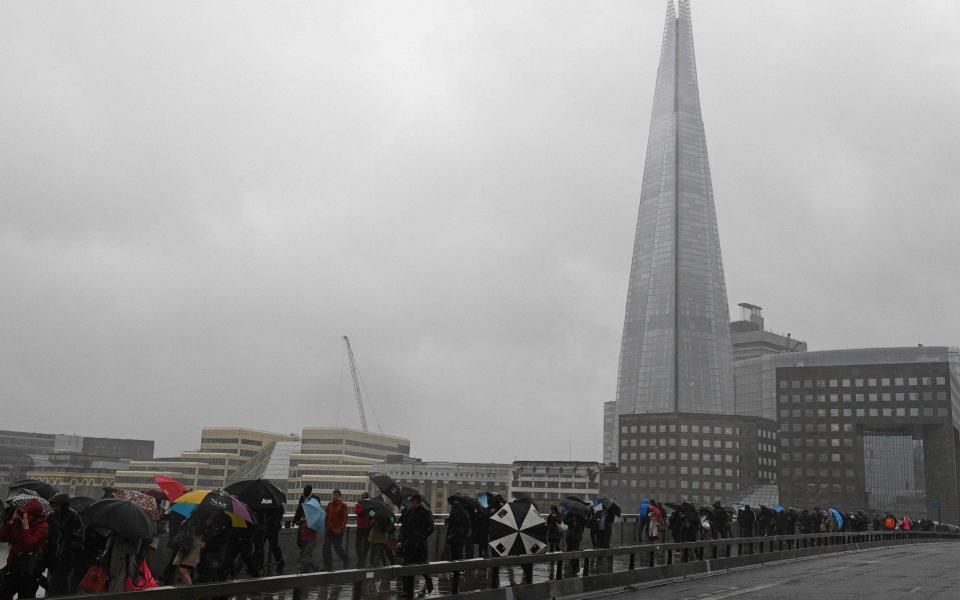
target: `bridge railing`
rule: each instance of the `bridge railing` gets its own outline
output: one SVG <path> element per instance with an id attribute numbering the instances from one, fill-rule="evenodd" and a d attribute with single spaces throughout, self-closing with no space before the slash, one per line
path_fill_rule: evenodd
<path id="1" fill-rule="evenodd" d="M 238 598 L 257 600 L 289 598 L 299 600 L 318 598 L 322 600 L 413 599 L 424 576 L 436 579 L 436 592 L 440 595 L 469 595 L 472 600 L 539 600 L 673 577 L 726 569 L 779 560 L 891 545 L 951 540 L 960 542 L 960 534 L 932 532 L 894 531 L 890 532 L 859 532 L 719 539 L 680 543 L 647 544 L 623 547 L 480 559 L 278 576 L 185 586 L 161 587 L 139 592 L 98 595 L 106 600 L 190 600 Z"/>

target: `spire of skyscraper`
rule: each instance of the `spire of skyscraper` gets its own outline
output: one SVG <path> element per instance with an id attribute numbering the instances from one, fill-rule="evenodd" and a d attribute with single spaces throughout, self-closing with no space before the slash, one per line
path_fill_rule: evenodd
<path id="1" fill-rule="evenodd" d="M 668 0 L 646 157 L 630 276 L 619 366 L 617 405 L 619 414 L 670 412 L 733 413 L 733 374 L 732 349 L 729 333 L 729 314 L 713 194 L 698 88 L 689 0 Z"/>

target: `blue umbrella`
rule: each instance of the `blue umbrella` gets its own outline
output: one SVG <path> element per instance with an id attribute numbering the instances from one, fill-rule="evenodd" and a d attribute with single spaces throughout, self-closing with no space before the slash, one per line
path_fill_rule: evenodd
<path id="1" fill-rule="evenodd" d="M 842 516 L 841 516 L 840 512 L 833 508 L 830 508 L 829 511 L 834 518 L 837 524 L 838 528 L 843 528 L 844 521 Z"/>
<path id="2" fill-rule="evenodd" d="M 306 523 L 309 528 L 319 532 L 325 531 L 325 523 L 326 513 L 324 509 L 320 504 L 319 500 L 313 496 L 303 503 L 303 510 Z"/>
<path id="3" fill-rule="evenodd" d="M 488 493 L 482 493 L 477 496 L 477 500 L 484 509 L 489 507 Z"/>
<path id="4" fill-rule="evenodd" d="M 774 511 L 778 513 L 783 511 L 783 507 L 779 504 L 775 504 L 774 509 Z"/>
<path id="5" fill-rule="evenodd" d="M 648 497 L 644 497 L 639 510 L 639 514 L 641 518 L 646 517 L 649 511 L 649 507 L 650 505 Z"/>

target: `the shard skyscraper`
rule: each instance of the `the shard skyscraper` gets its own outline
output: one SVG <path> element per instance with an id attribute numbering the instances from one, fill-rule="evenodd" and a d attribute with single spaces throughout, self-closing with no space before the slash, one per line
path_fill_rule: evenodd
<path id="1" fill-rule="evenodd" d="M 617 414 L 681 412 L 733 414 L 733 368 L 728 306 L 704 127 L 701 114 L 689 0 L 680 0 L 678 8 L 668 0 L 666 18 L 647 149 L 621 347 L 617 393 Z"/>

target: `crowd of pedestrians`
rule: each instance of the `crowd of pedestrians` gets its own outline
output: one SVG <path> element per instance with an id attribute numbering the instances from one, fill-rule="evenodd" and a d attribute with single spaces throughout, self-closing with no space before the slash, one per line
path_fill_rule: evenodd
<path id="1" fill-rule="evenodd" d="M 9 544 L 6 564 L 0 572 L 0 600 L 35 598 L 41 586 L 48 597 L 90 592 L 139 590 L 160 585 L 187 585 L 283 573 L 287 564 L 277 536 L 282 528 L 283 510 L 256 511 L 250 522 L 239 528 L 227 511 L 199 511 L 188 518 L 173 510 L 157 511 L 160 526 L 152 540 L 125 538 L 86 524 L 67 494 L 57 493 L 48 499 L 26 496 L 21 504 L 6 506 L 0 528 L 0 541 Z M 322 508 L 320 521 L 311 520 L 307 510 L 322 506 L 309 485 L 303 490 L 294 517 L 298 552 L 296 572 L 303 573 L 352 567 L 345 543 L 350 512 L 356 517 L 355 554 L 357 567 L 427 563 L 429 541 L 434 532 L 434 516 L 418 492 L 404 498 L 398 520 L 392 510 L 373 518 L 365 502 L 383 502 L 383 497 L 370 500 L 365 492 L 355 506 L 348 506 L 337 489 Z M 844 513 L 831 508 L 798 509 L 742 506 L 737 510 L 717 504 L 697 507 L 686 501 L 662 504 L 651 498 L 640 507 L 638 543 L 685 542 L 716 538 L 764 536 L 849 531 L 934 530 L 933 521 L 884 514 Z M 613 524 L 621 515 L 616 503 L 590 505 L 570 497 L 547 513 L 545 543 L 547 552 L 577 551 L 589 540 L 591 548 L 610 548 Z M 491 517 L 507 503 L 502 497 L 491 493 L 483 505 L 469 497 L 452 497 L 445 523 L 442 560 L 457 560 L 488 556 Z M 167 559 L 155 579 L 148 566 L 155 565 L 161 539 L 165 539 Z M 433 592 L 433 581 L 425 574 L 421 595 Z M 580 570 L 579 560 L 572 560 L 569 573 L 575 576 Z M 412 588 L 416 583 L 411 576 L 403 584 Z"/>

